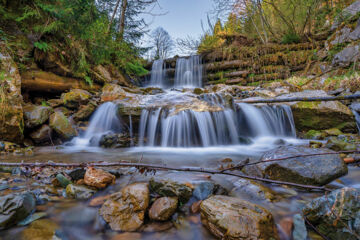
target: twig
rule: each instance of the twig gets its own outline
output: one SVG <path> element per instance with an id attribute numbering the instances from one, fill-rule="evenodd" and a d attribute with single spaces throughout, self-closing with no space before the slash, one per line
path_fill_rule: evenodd
<path id="1" fill-rule="evenodd" d="M 300 184 L 282 181 L 267 179 L 245 175 L 226 172 L 217 171 L 209 169 L 199 168 L 193 167 L 179 168 L 171 167 L 160 165 L 155 165 L 136 163 L 117 162 L 109 163 L 104 162 L 102 163 L 53 163 L 46 163 L 0 163 L 0 166 L 15 167 L 27 167 L 31 168 L 38 167 L 87 167 L 112 167 L 116 166 L 121 167 L 132 167 L 149 169 L 154 170 L 169 170 L 187 172 L 198 172 L 212 174 L 220 174 L 224 175 L 233 176 L 246 179 L 282 185 L 286 185 L 301 188 L 313 190 L 326 191 L 331 191 L 331 189 L 325 187 Z"/>
<path id="2" fill-rule="evenodd" d="M 281 161 L 282 161 L 295 158 L 302 157 L 316 156 L 327 155 L 343 154 L 344 153 L 348 154 L 351 153 L 360 153 L 360 151 L 340 151 L 338 152 L 320 153 L 308 154 L 298 155 L 280 158 L 274 159 L 262 160 L 255 162 L 248 163 L 236 165 L 236 166 L 224 169 L 220 172 L 222 172 L 239 169 L 244 167 L 246 166 L 253 165 L 270 162 Z M 0 164 L 1 166 L 1 162 Z"/>
<path id="3" fill-rule="evenodd" d="M 312 224 L 311 223 L 306 217 L 305 215 L 304 218 L 307 224 L 320 236 L 325 240 L 329 240 L 326 236 L 319 232 L 317 228 Z"/>

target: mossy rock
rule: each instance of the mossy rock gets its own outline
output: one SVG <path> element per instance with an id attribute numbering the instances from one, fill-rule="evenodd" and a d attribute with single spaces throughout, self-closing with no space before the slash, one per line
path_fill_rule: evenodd
<path id="1" fill-rule="evenodd" d="M 311 139 L 318 140 L 323 139 L 323 133 L 322 135 L 321 131 L 314 130 L 310 130 L 305 134 L 305 138 L 307 139 Z"/>
<path id="2" fill-rule="evenodd" d="M 72 138 L 73 137 L 77 136 L 77 131 L 73 127 L 69 121 L 66 117 L 62 112 L 54 112 L 50 117 L 50 127 L 64 139 L 67 140 Z"/>
<path id="3" fill-rule="evenodd" d="M 91 98 L 91 94 L 85 90 L 79 89 L 74 89 L 70 91 L 70 92 L 62 94 L 61 98 L 63 101 L 63 103 L 66 107 L 71 108 L 75 108 L 79 107 L 80 104 L 86 104 L 89 100 Z"/>
<path id="4" fill-rule="evenodd" d="M 27 105 L 23 107 L 25 123 L 25 126 L 28 128 L 33 128 L 39 126 L 44 123 L 48 120 L 52 110 L 51 108 L 46 106 Z"/>

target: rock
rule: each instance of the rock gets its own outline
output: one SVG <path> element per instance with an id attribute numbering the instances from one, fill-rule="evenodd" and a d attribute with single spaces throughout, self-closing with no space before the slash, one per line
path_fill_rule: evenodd
<path id="1" fill-rule="evenodd" d="M 215 189 L 215 184 L 212 182 L 202 182 L 197 185 L 196 186 L 193 192 L 193 196 L 197 198 L 197 200 L 203 200 L 207 199 L 210 195 L 212 195 Z"/>
<path id="2" fill-rule="evenodd" d="M 64 114 L 61 112 L 54 112 L 50 117 L 50 127 L 63 138 L 66 140 L 70 139 L 78 135 L 76 131 L 71 124 Z"/>
<path id="3" fill-rule="evenodd" d="M 334 56 L 332 63 L 333 66 L 347 67 L 352 63 L 356 61 L 359 57 L 359 46 L 357 45 L 353 46 L 349 46 L 345 48 Z"/>
<path id="4" fill-rule="evenodd" d="M 62 101 L 63 99 L 63 104 L 67 107 L 73 109 L 79 107 L 80 104 L 87 104 L 90 98 L 91 98 L 91 94 L 85 90 L 81 89 L 73 89 L 67 93 L 63 93 L 61 96 Z"/>
<path id="5" fill-rule="evenodd" d="M 191 206 L 190 211 L 191 209 L 191 213 L 195 214 L 199 212 L 200 210 L 200 206 L 202 201 L 200 200 L 201 201 L 194 202 Z"/>
<path id="6" fill-rule="evenodd" d="M 330 239 L 342 239 L 355 240 L 360 234 L 360 190 L 358 189 L 345 187 L 347 188 L 344 188 L 332 191 L 331 193 L 313 200 L 304 207 L 303 211 L 304 215 L 318 230 L 321 233 Z"/>
<path id="7" fill-rule="evenodd" d="M 281 219 L 278 225 L 280 229 L 281 233 L 282 232 L 284 236 L 285 234 L 286 239 L 290 239 L 292 234 L 293 223 L 293 219 L 290 217 L 285 217 Z"/>
<path id="8" fill-rule="evenodd" d="M 105 148 L 111 148 L 130 147 L 131 145 L 131 139 L 128 133 L 122 133 L 118 134 L 114 133 L 108 133 L 103 135 L 102 135 L 99 141 L 99 146 Z"/>
<path id="9" fill-rule="evenodd" d="M 305 134 L 305 138 L 308 139 L 320 140 L 324 138 L 323 134 L 319 131 L 315 130 L 310 130 Z"/>
<path id="10" fill-rule="evenodd" d="M 63 103 L 64 102 L 60 99 L 51 99 L 47 101 L 47 103 L 50 107 L 55 108 L 61 106 Z"/>
<path id="11" fill-rule="evenodd" d="M 149 215 L 150 219 L 157 221 L 165 221 L 169 219 L 175 212 L 177 208 L 178 204 L 178 199 L 175 197 L 164 197 L 157 199 L 152 205 L 149 211 Z"/>
<path id="12" fill-rule="evenodd" d="M 323 102 L 297 102 L 285 103 L 290 106 L 292 110 L 296 128 L 298 131 L 321 130 L 335 128 L 345 122 L 355 122 L 355 120 L 351 110 L 339 101 L 330 101 L 326 102 L 322 101 Z M 304 98 L 311 97 L 324 97 L 329 96 L 324 91 L 320 90 L 305 90 L 307 91 L 293 93 L 285 95 L 278 97 L 280 100 L 281 98 L 298 97 Z"/>
<path id="13" fill-rule="evenodd" d="M 337 151 L 349 151 L 356 150 L 357 148 L 357 146 L 355 144 L 349 143 L 340 139 L 339 139 L 335 137 L 331 137 L 327 142 L 325 146 L 326 147 L 332 150 Z"/>
<path id="14" fill-rule="evenodd" d="M 121 233 L 114 236 L 109 240 L 112 240 L 141 240 L 142 238 L 142 237 L 141 233 L 137 233 L 128 232 L 124 233 Z"/>
<path id="15" fill-rule="evenodd" d="M 75 168 L 77 169 L 73 169 L 66 172 L 68 176 L 70 176 L 72 180 L 72 181 L 76 181 L 84 178 L 86 171 L 84 168 Z"/>
<path id="16" fill-rule="evenodd" d="M 239 198 L 252 202 L 271 201 L 275 199 L 275 196 L 272 190 L 256 182 L 244 179 L 239 179 L 234 183 L 234 187 L 229 194 L 230 196 Z"/>
<path id="17" fill-rule="evenodd" d="M 23 107 L 25 123 L 25 126 L 28 128 L 33 128 L 39 126 L 44 123 L 48 120 L 52 110 L 50 107 L 42 106 L 31 105 L 27 105 Z"/>
<path id="18" fill-rule="evenodd" d="M 351 109 L 355 111 L 360 113 L 360 102 L 353 102 L 350 106 Z"/>
<path id="19" fill-rule="evenodd" d="M 66 195 L 69 197 L 74 198 L 80 200 L 84 200 L 88 199 L 93 196 L 96 192 L 96 190 L 88 188 L 88 187 L 80 185 L 70 184 L 66 186 Z"/>
<path id="20" fill-rule="evenodd" d="M 355 41 L 360 39 L 360 26 L 359 22 L 360 24 L 359 20 L 358 20 L 356 28 L 350 33 L 349 38 L 350 40 Z"/>
<path id="21" fill-rule="evenodd" d="M 15 225 L 30 215 L 35 209 L 36 203 L 36 199 L 34 194 L 27 192 L 28 193 L 16 194 L 10 194 L 0 197 L 0 229 L 4 229 Z"/>
<path id="22" fill-rule="evenodd" d="M 86 105 L 81 105 L 78 111 L 73 115 L 73 119 L 77 121 L 82 120 L 88 120 L 92 114 L 96 109 L 96 104 L 92 103 L 90 103 Z"/>
<path id="23" fill-rule="evenodd" d="M 339 27 L 343 21 L 347 20 L 354 16 L 359 12 L 360 12 L 360 1 L 356 1 L 342 11 L 336 18 L 332 26 L 331 27 L 331 31 L 332 31 Z"/>
<path id="24" fill-rule="evenodd" d="M 46 219 L 42 219 L 35 221 L 30 224 L 29 227 L 25 228 L 21 235 L 21 239 L 25 240 L 44 239 L 50 239 L 55 240 L 60 239 L 55 236 L 56 231 L 59 227 L 56 223 L 50 220 Z"/>
<path id="25" fill-rule="evenodd" d="M 110 197 L 110 195 L 104 195 L 106 196 L 101 196 L 93 198 L 89 203 L 89 206 L 92 207 L 97 207 L 103 205 L 105 201 L 107 201 Z"/>
<path id="26" fill-rule="evenodd" d="M 123 188 L 119 194 L 115 194 L 108 200 L 104 203 L 100 210 L 100 214 L 106 222 L 108 222 L 112 230 L 117 231 L 135 231 L 139 229 L 142 225 L 144 221 L 145 212 L 149 204 L 149 191 L 148 184 L 144 183 L 134 183 Z"/>
<path id="27" fill-rule="evenodd" d="M 28 225 L 33 222 L 39 219 L 43 218 L 47 216 L 47 213 L 45 212 L 37 212 L 35 213 L 30 215 L 26 218 L 18 223 L 17 225 L 20 226 L 24 226 Z"/>
<path id="28" fill-rule="evenodd" d="M 180 204 L 186 203 L 190 198 L 192 195 L 192 189 L 186 185 L 184 184 L 180 184 L 175 182 L 163 180 L 155 180 L 153 177 L 150 181 L 150 191 L 159 194 L 160 196 L 169 197 L 178 197 Z"/>
<path id="29" fill-rule="evenodd" d="M 333 46 L 338 44 L 342 44 L 349 41 L 350 40 L 349 38 L 351 31 L 351 29 L 347 27 L 345 27 L 335 33 L 335 35 L 334 39 L 329 43 Z"/>
<path id="30" fill-rule="evenodd" d="M 49 126 L 45 124 L 46 125 L 42 125 L 41 127 L 30 134 L 31 139 L 37 144 L 43 143 L 51 141 L 52 131 L 52 130 Z"/>
<path id="31" fill-rule="evenodd" d="M 305 225 L 305 221 L 302 215 L 298 214 L 297 214 L 293 216 L 293 225 L 294 225 L 292 234 L 293 240 L 306 240 L 307 238 L 307 230 Z"/>
<path id="32" fill-rule="evenodd" d="M 120 86 L 115 84 L 107 84 L 103 87 L 102 92 L 101 99 L 104 103 L 106 101 L 111 101 L 118 100 L 126 98 L 127 94 L 125 90 Z"/>
<path id="33" fill-rule="evenodd" d="M 107 69 L 101 65 L 99 65 L 94 68 L 93 76 L 94 74 L 95 76 L 96 83 L 97 82 L 102 84 L 106 83 L 110 83 L 112 82 L 112 78 L 111 75 Z"/>
<path id="34" fill-rule="evenodd" d="M 96 169 L 92 167 L 89 167 L 86 171 L 84 178 L 85 183 L 86 185 L 95 187 L 99 189 L 104 188 L 108 185 L 110 184 L 114 184 L 116 179 L 115 176 L 101 169 Z"/>
<path id="35" fill-rule="evenodd" d="M 70 184 L 71 184 L 71 181 L 62 174 L 57 174 L 56 177 L 57 181 L 59 182 L 61 186 L 65 188 Z"/>
<path id="36" fill-rule="evenodd" d="M 172 222 L 170 221 L 166 222 L 153 222 L 146 225 L 141 229 L 142 231 L 148 233 L 159 232 L 166 231 L 170 229 L 174 226 Z"/>
<path id="37" fill-rule="evenodd" d="M 297 183 L 302 184 L 319 185 L 323 185 L 328 183 L 335 179 L 344 175 L 347 173 L 347 167 L 339 155 L 334 154 L 330 155 L 323 155 L 294 158 L 282 161 L 265 162 L 254 166 L 247 166 L 242 170 L 247 174 L 277 180 Z M 266 160 L 309 154 L 330 153 L 334 151 L 326 149 L 316 149 L 300 146 L 283 146 L 267 152 L 262 156 L 261 160 Z"/>
<path id="38" fill-rule="evenodd" d="M 323 132 L 324 132 L 326 136 L 338 136 L 343 134 L 339 129 L 335 128 L 331 128 L 331 129 L 324 130 Z"/>
<path id="39" fill-rule="evenodd" d="M 201 215 L 201 220 L 204 226 L 213 234 L 217 237 L 223 239 L 278 239 L 278 236 L 274 220 L 270 212 L 258 205 L 236 198 L 218 195 L 217 196 L 213 196 L 202 202 L 200 207 Z"/>
<path id="40" fill-rule="evenodd" d="M 1 98 L 0 105 L 0 140 L 10 141 L 12 142 L 21 143 L 23 139 L 24 126 L 23 115 L 21 88 L 21 78 L 19 73 L 18 68 L 13 60 L 9 54 L 2 49 L 6 49 L 4 46 L 0 49 L 0 77 L 1 81 L 0 86 L 0 94 Z"/>

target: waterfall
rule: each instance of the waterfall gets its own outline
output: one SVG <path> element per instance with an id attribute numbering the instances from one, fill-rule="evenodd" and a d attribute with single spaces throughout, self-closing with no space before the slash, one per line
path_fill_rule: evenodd
<path id="1" fill-rule="evenodd" d="M 155 60 L 152 65 L 151 75 L 151 79 L 149 85 L 149 86 L 153 87 L 157 87 L 162 88 L 167 84 L 165 84 L 166 78 L 166 70 L 164 60 L 160 59 L 159 60 Z"/>
<path id="2" fill-rule="evenodd" d="M 73 143 L 76 145 L 81 145 L 85 146 L 88 145 L 97 146 L 101 136 L 105 133 L 109 132 L 120 133 L 123 129 L 123 125 L 120 117 L 118 116 L 117 105 L 111 102 L 107 102 L 98 107 L 99 108 L 95 111 L 90 120 L 90 123 L 84 134 L 81 136 L 73 139 Z"/>
<path id="3" fill-rule="evenodd" d="M 295 125 L 290 107 L 285 105 L 281 106 L 265 106 L 260 108 L 246 104 L 238 104 L 235 110 L 229 108 L 221 111 L 211 112 L 198 112 L 191 110 L 185 110 L 180 112 L 175 115 L 170 114 L 168 109 L 156 108 L 158 109 L 144 109 L 141 114 L 139 134 L 140 140 L 140 146 L 182 147 L 206 147 L 220 145 L 232 145 L 241 144 L 240 139 L 243 137 L 255 138 L 268 136 L 273 137 L 296 137 Z"/>
<path id="4" fill-rule="evenodd" d="M 174 85 L 177 87 L 181 88 L 186 87 L 193 88 L 198 87 L 202 87 L 202 74 L 203 72 L 201 60 L 200 56 L 194 55 L 196 56 L 191 56 L 188 58 L 178 58 L 176 64 Z"/>
<path id="5" fill-rule="evenodd" d="M 358 129 L 359 135 L 360 133 L 360 115 L 357 111 L 353 110 L 353 114 L 354 114 Z"/>

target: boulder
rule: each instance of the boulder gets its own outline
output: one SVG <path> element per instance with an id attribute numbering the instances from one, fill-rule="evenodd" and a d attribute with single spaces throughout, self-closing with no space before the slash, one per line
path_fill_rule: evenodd
<path id="1" fill-rule="evenodd" d="M 229 194 L 230 196 L 239 198 L 253 202 L 270 201 L 274 200 L 275 199 L 275 195 L 272 190 L 256 182 L 244 179 L 239 179 L 234 183 L 234 187 Z"/>
<path id="2" fill-rule="evenodd" d="M 24 229 L 21 234 L 21 240 L 48 239 L 56 240 L 60 239 L 56 236 L 56 230 L 60 228 L 59 227 L 55 222 L 48 219 L 41 219 L 31 223 L 28 227 Z"/>
<path id="3" fill-rule="evenodd" d="M 100 214 L 106 222 L 108 222 L 112 230 L 117 231 L 135 231 L 139 229 L 142 225 L 144 221 L 145 212 L 149 205 L 149 189 L 147 183 L 134 183 L 123 188 L 120 193 L 112 195 L 112 197 L 103 204 L 100 210 Z"/>
<path id="4" fill-rule="evenodd" d="M 39 126 L 44 123 L 48 120 L 52 110 L 51 108 L 46 106 L 27 105 L 23 107 L 24 114 L 25 126 L 28 128 L 33 128 Z"/>
<path id="5" fill-rule="evenodd" d="M 208 182 L 202 182 L 196 185 L 196 186 L 193 192 L 193 196 L 199 200 L 203 200 L 207 199 L 210 195 L 212 195 L 215 189 L 215 184 L 212 182 L 206 181 Z"/>
<path id="6" fill-rule="evenodd" d="M 332 150 L 337 151 L 352 151 L 357 150 L 357 146 L 355 144 L 346 142 L 346 141 L 339 139 L 335 137 L 330 137 L 332 138 L 329 138 L 325 146 L 326 147 Z"/>
<path id="7" fill-rule="evenodd" d="M 292 236 L 294 240 L 306 240 L 307 238 L 307 231 L 305 223 L 305 221 L 302 215 L 298 214 L 297 214 L 293 216 L 293 229 Z"/>
<path id="8" fill-rule="evenodd" d="M 120 86 L 115 84 L 107 84 L 102 88 L 101 100 L 105 102 L 105 101 L 109 101 L 120 100 L 126 98 L 127 94 L 125 90 Z"/>
<path id="9" fill-rule="evenodd" d="M 332 31 L 339 27 L 343 21 L 349 19 L 354 16 L 358 14 L 360 11 L 360 1 L 356 1 L 346 8 L 338 15 L 333 24 L 331 27 L 331 31 Z"/>
<path id="10" fill-rule="evenodd" d="M 54 112 L 50 117 L 50 127 L 65 140 L 71 139 L 73 137 L 77 136 L 77 131 L 73 127 L 65 115 L 61 112 Z"/>
<path id="11" fill-rule="evenodd" d="M 169 197 L 176 197 L 180 200 L 178 201 L 182 204 L 185 203 L 189 200 L 192 195 L 192 189 L 186 185 L 171 181 L 163 180 L 159 180 L 152 178 L 150 181 L 150 191 L 159 194 L 160 196 Z"/>
<path id="12" fill-rule="evenodd" d="M 10 194 L 0 197 L 0 229 L 4 229 L 15 225 L 22 220 L 29 216 L 35 209 L 36 203 L 36 199 L 33 193 L 27 192 L 28 193 L 14 194 Z"/>
<path id="13" fill-rule="evenodd" d="M 66 195 L 69 197 L 74 198 L 80 200 L 84 200 L 88 199 L 93 196 L 96 192 L 96 190 L 81 185 L 69 184 L 66 188 Z"/>
<path id="14" fill-rule="evenodd" d="M 150 219 L 157 221 L 165 221 L 169 219 L 175 212 L 177 208 L 178 204 L 178 199 L 175 197 L 164 197 L 157 199 L 152 205 L 149 211 L 149 215 Z"/>
<path id="15" fill-rule="evenodd" d="M 131 139 L 128 133 L 122 133 L 118 134 L 114 133 L 109 133 L 101 136 L 99 142 L 99 146 L 103 147 L 104 148 L 111 148 L 130 147 L 131 145 Z"/>
<path id="16" fill-rule="evenodd" d="M 304 216 L 317 228 L 319 232 L 326 236 L 329 239 L 345 239 L 352 240 L 359 239 L 360 233 L 360 190 L 358 189 L 345 187 L 347 188 L 344 188 L 332 191 L 331 193 L 313 200 L 304 207 L 303 212 Z"/>
<path id="17" fill-rule="evenodd" d="M 73 115 L 73 119 L 77 121 L 82 120 L 88 120 L 92 114 L 96 109 L 97 105 L 94 103 L 90 102 L 90 103 L 86 105 L 82 105 L 80 106 L 78 111 Z"/>
<path id="18" fill-rule="evenodd" d="M 30 134 L 31 139 L 37 144 L 43 143 L 51 141 L 52 131 L 52 130 L 49 126 L 45 124 L 46 125 L 42 125 L 41 127 Z"/>
<path id="19" fill-rule="evenodd" d="M 357 45 L 353 45 L 355 46 L 349 46 L 345 48 L 341 51 L 335 55 L 332 61 L 332 65 L 334 66 L 347 67 L 352 63 L 358 60 L 359 56 L 359 46 Z"/>
<path id="20" fill-rule="evenodd" d="M 63 99 L 63 104 L 67 107 L 73 109 L 79 107 L 80 104 L 86 104 L 88 103 L 90 98 L 91 98 L 91 94 L 87 91 L 82 89 L 72 89 L 72 90 L 66 93 L 63 93 L 61 96 L 62 101 Z"/>
<path id="21" fill-rule="evenodd" d="M 201 220 L 204 226 L 213 234 L 217 237 L 223 239 L 228 239 L 232 240 L 239 239 L 247 239 L 251 240 L 260 239 L 279 239 L 273 217 L 269 211 L 258 205 L 246 201 L 242 199 L 219 195 L 213 196 L 202 202 L 200 206 Z"/>
<path id="22" fill-rule="evenodd" d="M 330 43 L 332 45 L 342 44 L 349 41 L 349 37 L 351 32 L 351 29 L 347 27 L 345 27 L 340 30 L 336 32 L 334 38 Z"/>
<path id="23" fill-rule="evenodd" d="M 299 131 L 317 130 L 321 130 L 333 128 L 338 126 L 346 122 L 355 122 L 354 116 L 349 108 L 343 104 L 339 101 L 322 101 L 320 102 L 291 102 L 286 104 L 290 106 L 292 110 L 296 128 Z M 304 98 L 313 97 L 326 97 L 328 96 L 325 91 L 319 90 L 305 90 L 307 91 L 293 93 L 285 95 L 280 96 L 279 99 L 283 98 L 298 97 Z"/>
<path id="24" fill-rule="evenodd" d="M 331 155 L 323 155 L 293 158 L 281 161 L 272 161 L 254 165 L 246 166 L 243 170 L 249 175 L 253 175 L 270 179 L 290 182 L 302 184 L 319 185 L 325 185 L 333 180 L 347 174 L 347 167 L 342 159 L 336 154 Z M 262 156 L 261 160 L 268 160 L 301 155 L 309 154 L 332 153 L 333 151 L 326 149 L 317 149 L 301 146 L 283 146 L 267 152 Z"/>
<path id="25" fill-rule="evenodd" d="M 4 46 L 4 48 L 0 45 L 0 103 L 0 140 L 4 140 L 19 143 L 21 143 L 23 139 L 24 123 L 23 118 L 23 114 L 21 88 L 21 78 L 17 67 L 15 63 L 7 52 L 1 49 L 6 49 Z"/>
<path id="26" fill-rule="evenodd" d="M 84 181 L 86 185 L 98 188 L 98 189 L 105 188 L 107 185 L 116 183 L 115 182 L 115 176 L 101 169 L 96 169 L 92 167 L 89 167 L 86 171 L 86 172 L 84 176 Z"/>

